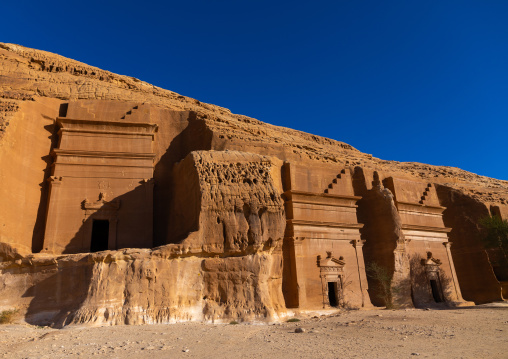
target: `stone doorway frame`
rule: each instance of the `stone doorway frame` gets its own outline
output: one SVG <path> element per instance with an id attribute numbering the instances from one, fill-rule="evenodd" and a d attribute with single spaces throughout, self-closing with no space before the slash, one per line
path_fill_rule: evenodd
<path id="1" fill-rule="evenodd" d="M 422 264 L 424 265 L 425 269 L 426 276 L 428 280 L 428 285 L 430 289 L 430 293 L 433 299 L 437 303 L 443 303 L 447 301 L 445 297 L 439 273 L 440 268 L 439 268 L 442 263 L 439 259 L 433 258 L 432 252 L 427 252 L 427 259 L 422 259 Z M 432 284 L 433 280 L 435 283 L 435 289 Z M 436 296 L 438 297 L 439 301 L 436 300 Z"/>
<path id="2" fill-rule="evenodd" d="M 106 220 L 109 222 L 108 245 L 108 250 L 113 250 L 118 249 L 117 236 L 118 211 L 120 207 L 120 202 L 118 199 L 111 201 L 106 201 L 106 196 L 102 191 L 99 195 L 99 201 L 91 202 L 86 199 L 82 201 L 82 208 L 84 211 L 83 227 L 84 235 L 83 241 L 87 241 L 88 245 L 82 247 L 90 249 L 92 236 L 93 220 Z"/>
<path id="3" fill-rule="evenodd" d="M 322 286 L 323 308 L 324 309 L 331 306 L 329 298 L 329 283 L 334 283 L 334 288 L 336 291 L 335 295 L 337 299 L 337 307 L 342 307 L 344 304 L 344 269 L 345 263 L 342 256 L 337 259 L 332 256 L 332 252 L 327 252 L 327 256 L 324 260 L 319 255 L 317 259 L 318 265 L 320 269 L 320 277 Z"/>

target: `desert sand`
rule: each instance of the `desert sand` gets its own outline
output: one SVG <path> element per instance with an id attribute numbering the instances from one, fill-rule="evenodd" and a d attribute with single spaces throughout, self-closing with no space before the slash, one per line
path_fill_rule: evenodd
<path id="1" fill-rule="evenodd" d="M 24 325 L 6 325 L 1 327 L 0 352 L 3 358 L 72 358 L 76 357 L 139 358 L 377 358 L 508 358 L 508 303 L 494 303 L 480 306 L 456 309 L 358 310 L 346 310 L 317 313 L 295 314 L 300 322 L 220 324 L 188 322 L 184 323 L 135 326 L 69 326 L 62 330 Z M 294 332 L 298 328 L 303 328 L 303 333 Z"/>

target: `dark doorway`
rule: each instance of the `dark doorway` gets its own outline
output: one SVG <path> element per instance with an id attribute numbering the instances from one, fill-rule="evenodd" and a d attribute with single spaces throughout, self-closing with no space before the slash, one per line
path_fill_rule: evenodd
<path id="1" fill-rule="evenodd" d="M 335 307 L 339 306 L 338 305 L 338 297 L 337 292 L 338 286 L 337 282 L 328 282 L 328 294 L 329 302 L 330 306 Z"/>
<path id="2" fill-rule="evenodd" d="M 442 294 L 437 281 L 433 279 L 430 281 L 432 293 L 434 300 L 436 303 L 443 302 Z"/>
<path id="3" fill-rule="evenodd" d="M 109 220 L 93 220 L 92 233 L 90 252 L 100 252 L 98 251 L 108 250 L 109 228 Z"/>

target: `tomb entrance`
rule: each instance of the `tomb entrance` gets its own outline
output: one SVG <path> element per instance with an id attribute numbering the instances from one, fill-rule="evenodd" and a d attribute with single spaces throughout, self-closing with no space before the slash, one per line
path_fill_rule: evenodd
<path id="1" fill-rule="evenodd" d="M 43 251 L 51 253 L 74 253 L 125 248 L 150 248 L 153 244 L 153 167 L 155 155 L 153 149 L 153 142 L 157 128 L 156 124 L 150 123 L 151 107 L 147 105 L 128 103 L 111 104 L 103 101 L 74 101 L 69 103 L 66 116 L 56 118 L 59 138 L 58 148 L 53 150 L 54 162 L 50 179 L 50 189 Z"/>
<path id="2" fill-rule="evenodd" d="M 426 267 L 425 268 L 426 275 L 429 281 L 431 293 L 433 298 L 436 303 L 440 303 L 445 301 L 442 288 L 439 272 L 439 266 L 442 264 L 440 260 L 433 258 L 432 253 L 428 251 L 427 256 L 427 260 L 422 260 L 422 264 Z"/>
<path id="3" fill-rule="evenodd" d="M 90 252 L 97 252 L 109 249 L 108 248 L 109 230 L 109 220 L 93 220 L 91 239 Z"/>
<path id="4" fill-rule="evenodd" d="M 341 306 L 345 296 L 352 307 L 371 307 L 367 287 L 360 229 L 364 226 L 357 221 L 356 204 L 362 197 L 355 196 L 351 179 L 351 171 L 349 167 L 332 167 L 314 164 L 310 166 L 287 162 L 283 166 L 283 183 L 286 214 L 286 228 L 283 248 L 285 273 L 283 283 L 283 292 L 287 306 L 292 308 L 309 309 L 331 306 Z M 341 255 L 341 260 L 329 256 L 324 258 L 323 254 L 332 251 Z M 345 288 L 344 278 L 347 278 L 347 288 Z M 316 266 L 316 257 L 320 258 Z M 347 269 L 342 265 L 347 262 Z"/>
<path id="5" fill-rule="evenodd" d="M 405 240 L 405 253 L 412 259 L 409 261 L 410 273 L 403 274 L 410 279 L 413 304 L 418 307 L 423 307 L 432 302 L 444 302 L 454 305 L 464 305 L 450 250 L 450 243 L 447 237 L 452 228 L 445 227 L 443 220 L 443 213 L 446 208 L 440 205 L 439 199 L 434 184 L 405 178 L 388 177 L 383 180 L 383 185 L 391 191 L 398 214 L 401 238 Z M 418 258 L 424 258 L 427 253 L 427 259 L 422 259 L 423 267 L 418 263 Z M 433 253 L 439 260 L 432 257 Z"/>
<path id="6" fill-rule="evenodd" d="M 320 271 L 320 275 L 322 286 L 323 308 L 326 308 L 327 305 L 333 307 L 340 307 L 344 305 L 344 269 L 345 263 L 342 256 L 337 259 L 332 256 L 332 252 L 327 252 L 327 257 L 323 259 L 319 255 L 317 260 Z"/>

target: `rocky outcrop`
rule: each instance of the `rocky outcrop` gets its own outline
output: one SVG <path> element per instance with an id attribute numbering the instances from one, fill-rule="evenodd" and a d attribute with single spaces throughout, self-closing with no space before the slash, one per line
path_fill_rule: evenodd
<path id="1" fill-rule="evenodd" d="M 31 323 L 58 326 L 83 323 L 100 324 L 132 324 L 165 323 L 184 320 L 275 320 L 286 312 L 282 292 L 282 260 L 281 249 L 285 223 L 284 208 L 280 193 L 280 173 L 278 185 L 273 177 L 280 171 L 267 157 L 247 153 L 245 152 L 191 152 L 175 169 L 177 179 L 174 205 L 182 213 L 172 219 L 170 233 L 186 234 L 172 244 L 153 249 L 129 249 L 121 251 L 107 251 L 96 254 L 50 256 L 45 254 L 21 255 L 8 246 L 4 246 L 1 279 L 0 307 L 16 306 L 26 311 L 26 320 Z"/>
<path id="2" fill-rule="evenodd" d="M 193 232 L 181 244 L 190 248 L 203 247 L 207 252 L 234 255 L 246 254 L 250 252 L 257 252 L 264 249 L 281 247 L 279 242 L 282 238 L 285 226 L 284 205 L 281 197 L 280 170 L 266 157 L 253 154 L 238 152 L 199 151 L 193 152 L 177 165 L 174 170 L 175 188 L 173 204 L 173 215 L 170 219 L 171 235 L 170 242 L 178 242 L 188 233 Z"/>
<path id="3" fill-rule="evenodd" d="M 41 98 L 52 98 L 64 103 L 74 100 L 96 99 L 148 103 L 167 109 L 179 111 L 194 111 L 214 133 L 213 146 L 217 149 L 234 149 L 263 154 L 276 154 L 278 158 L 354 166 L 386 172 L 397 173 L 424 179 L 431 179 L 435 182 L 446 184 L 466 190 L 474 197 L 482 198 L 489 202 L 508 203 L 506 191 L 507 182 L 477 175 L 457 168 L 408 162 L 385 161 L 359 151 L 350 145 L 342 142 L 268 124 L 246 116 L 233 114 L 227 109 L 199 101 L 149 84 L 131 77 L 119 75 L 58 55 L 13 44 L 0 43 L 0 75 L 3 79 L 0 83 L 1 101 L 9 101 L 18 104 L 24 101 L 36 101 Z"/>
<path id="4" fill-rule="evenodd" d="M 362 236 L 365 240 L 364 253 L 366 263 L 370 264 L 369 287 L 371 299 L 376 306 L 393 306 L 403 308 L 413 307 L 411 296 L 410 271 L 409 256 L 406 250 L 407 242 L 402 231 L 402 224 L 400 216 L 394 202 L 394 197 L 391 191 L 383 186 L 377 172 L 372 173 L 372 178 L 360 168 L 355 168 L 356 193 L 363 197 L 358 203 L 358 221 L 366 224 L 362 230 Z M 389 276 L 391 291 L 387 293 L 382 290 L 383 283 L 389 278 L 383 278 L 384 273 L 376 273 L 376 268 L 371 266 L 384 269 Z"/>
<path id="5" fill-rule="evenodd" d="M 338 304 L 362 306 L 387 304 L 376 299 L 374 285 L 365 279 L 365 264 L 376 262 L 391 270 L 395 305 L 412 307 L 411 290 L 433 299 L 428 280 L 433 263 L 446 263 L 448 280 L 457 279 L 464 288 L 464 299 L 484 302 L 503 298 L 500 287 L 508 287 L 493 269 L 488 253 L 481 248 L 480 218 L 490 214 L 508 217 L 508 182 L 480 176 L 456 168 L 381 160 L 342 142 L 268 124 L 140 81 L 131 77 L 118 75 L 55 54 L 0 42 L 0 169 L 0 195 L 0 310 L 19 308 L 30 323 L 60 326 L 72 323 L 115 324 L 161 323 L 182 320 L 273 320 L 286 314 L 286 305 L 302 308 Z M 60 213 L 77 213 L 68 232 L 75 235 L 76 246 L 66 246 L 67 234 L 60 252 L 40 253 L 44 248 L 50 190 L 48 182 L 58 165 L 68 169 L 64 177 L 84 179 L 66 192 L 66 202 L 55 202 Z M 126 242 L 114 241 L 101 253 L 59 254 L 87 250 L 95 220 L 126 223 L 138 229 L 138 222 L 146 222 L 132 209 L 145 213 L 139 204 L 138 195 L 153 196 L 153 237 L 140 244 L 130 230 L 120 232 Z M 73 122 L 66 147 L 59 143 L 59 123 Z M 143 131 L 132 131 L 132 127 L 152 127 L 151 141 L 137 141 Z M 457 285 L 445 293 L 449 302 L 461 299 Z M 102 166 L 101 178 L 92 170 L 78 172 L 86 166 Z M 392 177 L 402 181 L 397 193 L 388 183 Z M 100 205 L 115 204 L 115 210 L 102 215 Z M 447 231 L 458 273 L 453 270 Z M 63 217 L 53 216 L 56 233 Z M 154 161 L 148 165 L 137 160 L 148 156 Z M 122 192 L 110 177 L 125 184 Z M 153 239 L 153 248 L 126 249 L 121 246 L 150 247 Z M 408 279 L 417 267 L 418 281 Z M 94 133 L 97 142 L 91 141 L 86 133 Z M 53 163 L 65 151 L 61 164 Z"/>
<path id="6" fill-rule="evenodd" d="M 103 252 L 95 254 L 80 254 L 55 257 L 34 254 L 12 262 L 2 263 L 0 281 L 0 308 L 19 308 L 27 322 L 36 325 L 50 325 L 56 327 L 72 324 L 85 324 L 103 325 L 168 323 L 179 321 L 207 321 L 218 322 L 231 320 L 270 321 L 277 320 L 285 311 L 282 294 L 277 283 L 280 279 L 280 261 L 268 253 L 261 252 L 245 256 L 226 258 L 208 258 L 203 254 L 181 258 L 174 255 L 173 247 L 169 245 L 155 250 L 130 250 Z"/>
<path id="7" fill-rule="evenodd" d="M 479 304 L 506 299 L 508 298 L 508 277 L 508 270 L 507 266 L 498 267 L 494 265 L 493 260 L 498 252 L 494 249 L 485 249 L 481 240 L 485 234 L 485 229 L 480 225 L 481 219 L 492 214 L 501 215 L 504 213 L 497 213 L 493 210 L 500 207 L 491 207 L 486 203 L 473 196 L 447 186 L 437 186 L 440 202 L 446 209 L 443 214 L 444 223 L 452 229 L 449 235 L 452 244 L 451 248 L 462 293 L 464 298 Z"/>

